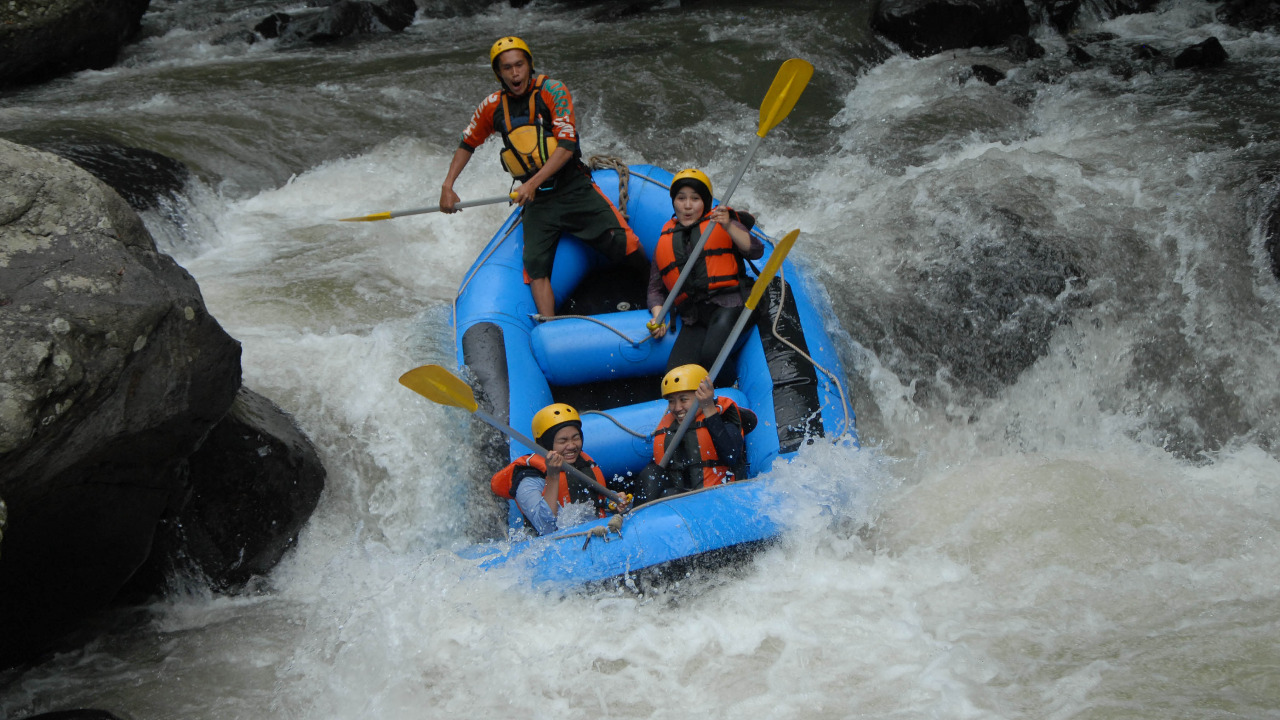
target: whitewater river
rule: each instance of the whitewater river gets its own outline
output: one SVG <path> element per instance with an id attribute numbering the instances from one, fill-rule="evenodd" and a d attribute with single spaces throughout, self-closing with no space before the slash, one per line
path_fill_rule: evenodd
<path id="1" fill-rule="evenodd" d="M 1074 66 L 1059 35 L 1036 31 L 1048 53 L 994 87 L 968 77 L 970 65 L 1007 63 L 1001 52 L 911 59 L 865 34 L 867 8 L 835 0 L 698 4 L 614 19 L 540 5 L 418 21 L 402 35 L 292 50 L 234 39 L 278 6 L 263 1 L 153 0 L 142 37 L 115 67 L 0 96 L 0 136 L 23 142 L 100 138 L 165 153 L 194 171 L 181 197 L 144 216 L 158 242 L 197 277 L 213 315 L 244 345 L 244 381 L 288 409 L 318 446 L 329 473 L 327 488 L 296 549 L 254 593 L 217 598 L 192 586 L 123 620 L 82 649 L 0 677 L 0 717 L 87 705 L 133 719 L 402 718 L 1280 718 L 1280 284 L 1269 272 L 1261 230 L 1280 167 L 1280 38 L 1215 24 L 1209 4 L 1173 2 L 1151 13 L 1089 24 L 1095 65 Z M 431 361 L 453 366 L 452 298 L 464 273 L 507 211 L 499 206 L 364 224 L 334 223 L 337 217 L 436 204 L 447 163 L 475 104 L 496 86 L 485 60 L 492 39 L 515 32 L 531 42 L 537 65 L 573 90 L 587 152 L 676 168 L 698 164 L 725 187 L 755 134 L 757 107 L 780 62 L 807 57 L 817 74 L 795 110 L 768 138 L 734 197 L 771 231 L 802 230 L 793 256 L 825 289 L 864 448 L 816 444 L 775 473 L 788 492 L 791 532 L 745 565 L 642 596 L 623 591 L 557 596 L 524 592 L 518 575 L 476 575 L 451 550 L 484 537 L 496 526 L 474 426 L 463 412 L 436 406 L 395 383 L 402 371 Z M 1180 71 L 1130 57 L 1143 43 L 1168 53 L 1215 35 L 1231 57 L 1219 71 Z M 457 186 L 464 199 L 505 192 L 493 145 L 481 149 Z"/>

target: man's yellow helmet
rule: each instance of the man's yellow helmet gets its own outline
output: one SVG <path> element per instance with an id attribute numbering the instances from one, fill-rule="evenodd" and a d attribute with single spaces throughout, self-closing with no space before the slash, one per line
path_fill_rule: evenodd
<path id="1" fill-rule="evenodd" d="M 550 429 L 557 425 L 569 422 L 577 422 L 580 429 L 581 425 L 580 416 L 576 409 L 566 403 L 554 403 L 543 408 L 534 415 L 532 421 L 532 430 L 534 439 L 539 440 Z"/>
<path id="2" fill-rule="evenodd" d="M 504 52 L 509 50 L 516 49 L 523 51 L 528 58 L 529 63 L 532 68 L 533 58 L 528 45 L 520 38 L 513 36 L 508 36 L 498 39 L 492 46 L 490 52 L 490 57 L 491 65 L 496 75 L 498 75 L 497 62 L 498 57 Z"/>
<path id="3" fill-rule="evenodd" d="M 664 377 L 661 384 L 662 397 L 666 397 L 672 393 L 684 391 L 695 391 L 704 379 L 708 377 L 708 371 L 696 364 L 687 364 L 672 369 Z"/>

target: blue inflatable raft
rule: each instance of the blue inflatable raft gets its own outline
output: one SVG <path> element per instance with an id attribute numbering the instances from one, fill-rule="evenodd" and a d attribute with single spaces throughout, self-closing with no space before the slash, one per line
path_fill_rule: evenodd
<path id="1" fill-rule="evenodd" d="M 523 280 L 521 211 L 511 213 L 466 275 L 455 301 L 454 316 L 458 362 L 467 367 L 478 385 L 480 401 L 490 413 L 527 432 L 535 412 L 551 402 L 569 402 L 583 415 L 584 450 L 600 465 L 606 477 L 637 472 L 652 459 L 651 434 L 666 409 L 657 391 L 680 323 L 661 341 L 647 340 L 646 277 L 630 277 L 568 234 L 558 244 L 551 281 L 561 318 L 538 324 L 531 294 Z M 719 556 L 770 541 L 781 532 L 767 476 L 668 498 L 635 509 L 612 531 L 606 519 L 594 520 L 536 539 L 478 544 L 461 552 L 487 568 L 516 562 L 527 563 L 534 585 L 575 586 Z M 736 355 L 730 357 L 716 380 L 717 392 L 756 412 L 760 425 L 746 437 L 749 477 L 756 478 L 816 437 L 854 436 L 854 419 L 838 380 L 844 374 L 812 293 L 789 259 L 768 289 Z M 624 171 L 625 213 L 651 259 L 662 226 L 672 215 L 669 171 L 639 164 Z M 596 169 L 594 181 L 619 207 L 619 172 Z M 773 241 L 757 227 L 752 232 L 765 244 L 765 263 L 773 249 Z M 509 523 L 514 528 L 523 524 L 519 511 L 510 502 Z M 531 452 L 512 440 L 509 460 Z"/>

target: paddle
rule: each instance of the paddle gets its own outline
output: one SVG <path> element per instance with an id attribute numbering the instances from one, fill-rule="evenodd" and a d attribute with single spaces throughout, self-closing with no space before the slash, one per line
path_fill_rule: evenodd
<path id="1" fill-rule="evenodd" d="M 409 370 L 398 379 L 401 384 L 429 399 L 440 404 L 466 409 L 505 434 L 530 448 L 545 459 L 549 453 L 536 443 L 507 424 L 480 409 L 470 386 L 441 366 L 435 365 L 426 365 Z M 620 509 L 627 507 L 627 500 L 622 495 L 603 486 L 594 479 L 576 467 L 566 464 L 564 468 L 573 479 L 581 482 L 616 503 Z"/>
<path id="2" fill-rule="evenodd" d="M 713 383 L 731 351 L 767 287 L 777 272 L 798 236 L 799 229 L 790 232 L 779 242 L 769 260 L 759 275 L 733 329 L 708 372 L 708 379 Z M 672 438 L 666 444 L 666 450 L 659 466 L 665 468 L 670 460 L 684 435 L 698 413 L 697 407 L 689 410 Z"/>
<path id="3" fill-rule="evenodd" d="M 721 204 L 727 204 L 749 166 L 752 158 L 768 132 L 789 114 L 813 74 L 813 66 L 805 60 L 793 58 L 783 63 L 773 81 L 760 108 L 757 135 L 748 151 L 747 157 L 721 200 Z M 696 262 L 714 227 L 714 223 L 709 223 L 694 247 L 675 283 L 668 293 L 660 312 L 650 324 L 651 328 L 656 328 L 669 311 Z M 709 212 L 711 208 L 704 208 L 704 212 Z"/>
<path id="4" fill-rule="evenodd" d="M 358 217 L 343 218 L 339 221 L 350 222 L 368 222 L 386 220 L 410 215 L 436 212 L 440 210 L 440 205 L 430 207 L 377 213 Z M 460 202 L 453 206 L 457 209 L 514 201 L 517 193 L 513 192 L 507 195 Z"/>

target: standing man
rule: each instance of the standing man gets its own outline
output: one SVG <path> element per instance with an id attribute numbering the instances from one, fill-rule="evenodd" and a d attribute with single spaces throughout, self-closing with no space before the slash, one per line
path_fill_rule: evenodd
<path id="1" fill-rule="evenodd" d="M 555 300 L 550 277 L 559 236 L 563 231 L 575 235 L 613 261 L 624 261 L 642 274 L 648 264 L 637 237 L 618 210 L 591 180 L 589 169 L 582 162 L 572 98 L 562 82 L 534 73 L 532 54 L 527 44 L 518 37 L 504 37 L 496 41 L 489 52 L 493 71 L 503 86 L 482 101 L 464 132 L 443 183 L 439 206 L 443 212 L 452 213 L 460 200 L 452 186 L 477 149 L 495 132 L 501 136 L 504 146 L 500 156 L 504 168 L 521 184 L 515 189 L 516 203 L 524 208 L 524 271 L 539 314 L 547 318 L 555 315 Z"/>

